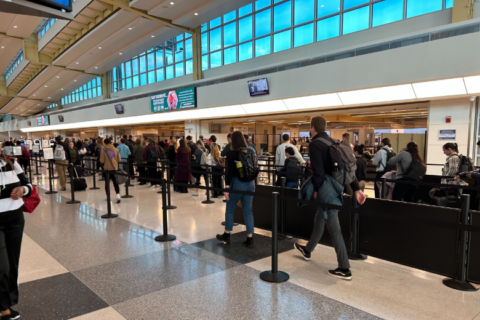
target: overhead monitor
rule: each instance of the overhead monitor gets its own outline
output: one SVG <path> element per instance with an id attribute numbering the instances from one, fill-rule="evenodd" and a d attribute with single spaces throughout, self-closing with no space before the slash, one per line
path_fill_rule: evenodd
<path id="1" fill-rule="evenodd" d="M 50 125 L 49 116 L 47 115 L 43 115 L 45 116 L 41 116 L 37 117 L 37 126 L 43 126 Z"/>
<path id="2" fill-rule="evenodd" d="M 64 122 L 64 117 L 61 115 L 58 116 L 59 122 Z"/>
<path id="3" fill-rule="evenodd" d="M 269 89 L 268 85 L 267 78 L 264 78 L 260 79 L 248 81 L 248 87 L 250 95 L 250 96 L 254 96 L 261 95 L 269 94 Z"/>
<path id="4" fill-rule="evenodd" d="M 124 108 L 122 104 L 117 104 L 113 107 L 115 107 L 115 110 L 117 114 L 124 114 Z"/>
<path id="5" fill-rule="evenodd" d="M 63 10 L 70 12 L 72 11 L 72 6 L 73 0 L 28 0 L 28 1 L 40 4 L 51 8 Z"/>

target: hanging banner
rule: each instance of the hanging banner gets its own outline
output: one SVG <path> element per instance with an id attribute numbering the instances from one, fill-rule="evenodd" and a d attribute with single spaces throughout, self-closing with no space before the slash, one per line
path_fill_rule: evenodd
<path id="1" fill-rule="evenodd" d="M 196 90 L 195 86 L 190 88 L 183 89 L 168 91 L 170 92 L 159 93 L 151 96 L 151 112 L 154 113 L 161 112 L 194 108 L 196 107 Z"/>

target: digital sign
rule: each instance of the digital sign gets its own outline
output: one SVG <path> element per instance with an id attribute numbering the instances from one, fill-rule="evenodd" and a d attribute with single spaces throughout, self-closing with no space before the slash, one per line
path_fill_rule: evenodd
<path id="1" fill-rule="evenodd" d="M 49 7 L 57 9 L 62 9 L 68 12 L 72 12 L 72 4 L 73 0 L 28 0 L 28 1 L 43 5 Z"/>
<path id="2" fill-rule="evenodd" d="M 49 116 L 47 115 L 43 115 L 45 116 L 41 116 L 37 117 L 37 126 L 45 126 L 50 124 L 49 120 Z"/>
<path id="3" fill-rule="evenodd" d="M 151 96 L 151 111 L 154 113 L 159 112 L 163 112 L 167 111 L 188 109 L 196 107 L 196 102 L 195 87 L 192 87 L 184 89 L 174 90 L 167 92 L 156 94 Z"/>

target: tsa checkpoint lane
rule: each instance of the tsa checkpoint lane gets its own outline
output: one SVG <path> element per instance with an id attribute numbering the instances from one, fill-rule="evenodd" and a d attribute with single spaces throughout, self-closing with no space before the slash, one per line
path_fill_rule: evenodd
<path id="1" fill-rule="evenodd" d="M 172 184 L 171 203 L 178 208 L 167 212 L 169 233 L 177 236 L 178 240 L 190 244 L 214 238 L 216 234 L 223 232 L 224 228 L 221 224 L 225 217 L 225 204 L 222 197 L 217 199 L 211 199 L 216 202 L 212 204 L 203 204 L 202 201 L 206 200 L 205 191 L 199 189 L 199 196 L 193 197 L 191 188 L 188 194 L 181 194 L 173 191 Z M 129 187 L 129 193 L 133 198 L 121 199 L 121 204 L 116 204 L 115 193 L 111 183 L 111 205 L 112 213 L 118 214 L 121 218 L 153 230 L 159 233 L 163 233 L 162 210 L 162 193 L 157 193 L 162 188 L 149 188 L 149 184 L 140 186 L 136 180 L 131 182 L 135 187 Z M 90 206 L 107 213 L 107 206 L 104 181 L 98 181 L 100 178 L 98 174 L 96 183 L 100 190 L 89 190 L 93 185 L 93 176 L 85 177 L 88 186 L 87 191 L 75 192 L 75 199 L 86 205 Z M 49 182 L 44 174 L 39 179 L 37 186 L 44 189 L 39 193 L 41 197 L 48 197 L 43 190 L 49 190 Z M 53 188 L 59 195 L 71 199 L 70 185 L 67 185 L 67 191 L 59 191 L 58 179 L 53 179 Z M 233 233 L 241 232 L 246 230 L 244 225 L 240 225 L 233 228 Z M 121 195 L 125 195 L 125 186 L 120 186 Z"/>

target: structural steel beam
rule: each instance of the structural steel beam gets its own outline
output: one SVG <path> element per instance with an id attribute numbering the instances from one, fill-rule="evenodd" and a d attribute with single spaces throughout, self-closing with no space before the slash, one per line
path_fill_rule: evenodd
<path id="1" fill-rule="evenodd" d="M 10 39 L 21 41 L 23 41 L 23 38 L 19 37 L 12 36 L 8 35 L 5 33 L 0 32 L 0 37 L 4 37 Z"/>
<path id="2" fill-rule="evenodd" d="M 193 81 L 199 80 L 203 79 L 202 60 L 201 49 L 202 44 L 201 43 L 201 27 L 197 27 L 192 35 L 193 63 Z"/>

